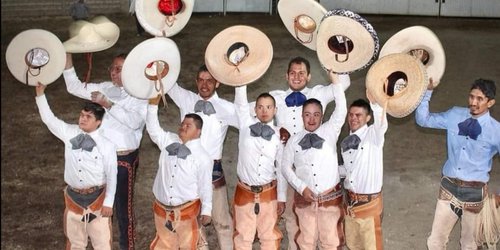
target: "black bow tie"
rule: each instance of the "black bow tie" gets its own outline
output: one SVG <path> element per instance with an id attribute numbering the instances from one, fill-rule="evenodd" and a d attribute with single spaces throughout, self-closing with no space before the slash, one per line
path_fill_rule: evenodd
<path id="1" fill-rule="evenodd" d="M 93 220 L 97 218 L 98 217 L 94 214 L 92 213 L 88 213 L 84 215 L 83 216 L 81 220 L 83 222 L 91 223 L 92 221 Z"/>
<path id="2" fill-rule="evenodd" d="M 459 135 L 465 136 L 469 136 L 471 138 L 477 141 L 477 137 L 481 134 L 482 130 L 481 126 L 480 125 L 477 120 L 473 118 L 469 118 L 464 121 L 458 124 L 459 130 Z"/>
<path id="3" fill-rule="evenodd" d="M 186 145 L 176 142 L 167 146 L 166 149 L 170 156 L 171 155 L 175 155 L 179 158 L 186 159 L 189 154 L 190 156 L 191 152 L 190 150 Z"/>
<path id="4" fill-rule="evenodd" d="M 275 132 L 269 125 L 263 124 L 260 122 L 258 122 L 250 126 L 251 134 L 251 136 L 257 137 L 261 137 L 266 140 L 270 141 Z"/>
<path id="5" fill-rule="evenodd" d="M 299 143 L 299 144 L 302 148 L 303 151 L 312 147 L 317 149 L 321 149 L 322 147 L 322 145 L 325 140 L 316 134 L 314 133 L 308 133 L 303 137 Z"/>
<path id="6" fill-rule="evenodd" d="M 72 145 L 72 149 L 80 149 L 80 148 L 86 151 L 91 152 L 94 146 L 95 148 L 96 144 L 95 142 L 90 135 L 82 133 L 71 139 L 70 141 Z"/>
<path id="7" fill-rule="evenodd" d="M 195 105 L 194 110 L 196 112 L 202 112 L 206 115 L 208 115 L 215 114 L 216 112 L 211 102 L 203 100 L 198 100 Z"/>
<path id="8" fill-rule="evenodd" d="M 352 134 L 343 139 L 341 143 L 341 145 L 340 143 L 343 152 L 347 151 L 350 149 L 358 149 L 359 144 L 361 140 L 360 139 L 356 134 Z"/>

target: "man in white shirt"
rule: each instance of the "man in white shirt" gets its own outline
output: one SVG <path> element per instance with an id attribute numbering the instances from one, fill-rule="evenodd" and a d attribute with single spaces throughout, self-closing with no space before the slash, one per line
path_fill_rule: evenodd
<path id="1" fill-rule="evenodd" d="M 64 191 L 65 204 L 64 221 L 64 231 L 67 242 L 67 247 L 73 249 L 86 249 L 89 236 L 94 249 L 112 249 L 112 233 L 110 217 L 113 213 L 113 205 L 116 187 L 117 169 L 117 164 L 114 144 L 100 134 L 100 127 L 105 111 L 99 104 L 87 102 L 80 113 L 78 124 L 68 124 L 55 117 L 49 106 L 44 93 L 46 86 L 39 83 L 36 87 L 36 102 L 42 120 L 53 134 L 65 143 L 65 153 L 64 180 L 67 185 Z"/>
<path id="2" fill-rule="evenodd" d="M 283 154 L 282 165 L 283 175 L 295 190 L 294 199 L 294 211 L 298 218 L 299 230 L 296 241 L 300 249 L 315 249 L 318 241 L 320 249 L 336 249 L 342 244 L 343 234 L 341 227 L 342 219 L 342 195 L 336 150 L 336 143 L 346 116 L 347 111 L 345 95 L 337 75 L 330 73 L 336 107 L 329 120 L 322 125 L 323 109 L 320 101 L 316 99 L 309 99 L 303 103 L 302 116 L 304 129 L 289 138 Z"/>
<path id="3" fill-rule="evenodd" d="M 129 250 L 134 249 L 135 233 L 134 235 L 135 219 L 133 207 L 133 202 L 135 175 L 136 170 L 139 164 L 139 148 L 144 129 L 147 109 L 147 100 L 143 100 L 130 96 L 123 88 L 121 77 L 121 71 L 126 55 L 122 54 L 115 56 L 109 70 L 111 81 L 99 83 L 83 83 L 79 80 L 72 63 L 72 55 L 67 52 L 67 57 L 66 66 L 63 74 L 68 92 L 71 94 L 84 99 L 91 100 L 103 106 L 106 110 L 102 123 L 103 135 L 111 141 L 115 143 L 118 163 L 118 172 L 115 202 L 116 215 L 119 226 L 120 237 L 119 241 L 121 250 Z"/>
<path id="4" fill-rule="evenodd" d="M 220 250 L 229 250 L 233 248 L 233 224 L 229 209 L 227 194 L 227 189 L 221 161 L 224 141 L 226 137 L 228 126 L 238 127 L 238 122 L 234 106 L 234 104 L 219 97 L 216 91 L 220 83 L 212 77 L 205 65 L 202 65 L 197 74 L 196 84 L 198 92 L 197 94 L 181 87 L 176 83 L 167 93 L 180 109 L 181 117 L 189 113 L 197 113 L 203 120 L 204 125 L 201 135 L 201 143 L 212 159 L 213 163 L 212 181 L 213 191 L 213 212 L 212 216 L 213 224 L 218 236 Z"/>
<path id="5" fill-rule="evenodd" d="M 279 216 L 284 212 L 286 197 L 287 183 L 279 168 L 283 150 L 283 144 L 280 138 L 279 128 L 273 125 L 276 108 L 274 98 L 267 93 L 259 95 L 255 105 L 256 119 L 248 113 L 249 106 L 247 98 L 246 86 L 235 88 L 235 104 L 240 126 L 238 149 L 238 160 L 237 169 L 238 181 L 234 196 L 234 218 L 235 230 L 234 241 L 235 249 L 251 249 L 256 232 L 262 249 L 279 249 L 282 234 L 277 225 Z"/>
<path id="6" fill-rule="evenodd" d="M 345 225 L 346 245 L 352 250 L 379 250 L 383 249 L 382 226 L 381 228 L 383 205 L 382 196 L 383 174 L 383 148 L 385 139 L 384 136 L 388 126 L 386 114 L 382 107 L 371 101 L 372 99 L 369 93 L 367 93 L 370 103 L 362 99 L 355 100 L 349 107 L 347 120 L 350 132 L 348 136 L 341 141 L 341 152 L 344 162 L 345 174 L 344 187 L 347 193 Z M 367 125 L 373 116 L 374 122 L 372 125 Z"/>
<path id="7" fill-rule="evenodd" d="M 203 120 L 196 114 L 186 114 L 176 134 L 164 131 L 159 124 L 158 115 L 158 106 L 161 96 L 157 97 L 150 99 L 148 109 L 146 127 L 151 139 L 160 149 L 159 168 L 153 186 L 153 192 L 156 199 L 153 205 L 156 231 L 156 236 L 149 248 L 154 249 L 196 249 L 199 239 L 200 227 L 197 217 L 201 212 L 201 224 L 206 225 L 211 222 L 212 196 L 211 177 L 213 161 L 201 144 L 200 136 L 202 132 Z"/>

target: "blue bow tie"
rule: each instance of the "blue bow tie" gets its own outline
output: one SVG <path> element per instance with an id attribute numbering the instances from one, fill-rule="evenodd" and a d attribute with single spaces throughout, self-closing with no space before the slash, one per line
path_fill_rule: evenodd
<path id="1" fill-rule="evenodd" d="M 469 136 L 471 138 L 477 141 L 477 137 L 481 134 L 482 130 L 480 125 L 477 120 L 473 118 L 469 118 L 464 121 L 458 124 L 459 130 L 459 135 L 465 136 Z"/>
<path id="2" fill-rule="evenodd" d="M 191 152 L 190 150 L 186 145 L 176 142 L 167 146 L 166 149 L 170 156 L 171 155 L 175 155 L 179 158 L 186 159 L 189 154 L 190 156 Z"/>
<path id="3" fill-rule="evenodd" d="M 206 115 L 210 115 L 216 113 L 216 112 L 211 102 L 203 100 L 198 100 L 195 105 L 194 110 L 196 112 L 202 112 Z"/>
<path id="4" fill-rule="evenodd" d="M 82 133 L 71 139 L 70 138 L 70 142 L 72 145 L 72 149 L 80 149 L 80 148 L 86 151 L 91 152 L 94 146 L 96 146 L 96 144 L 95 142 L 90 135 Z"/>
<path id="5" fill-rule="evenodd" d="M 353 134 L 348 136 L 342 140 L 341 145 L 340 143 L 343 152 L 347 151 L 350 149 L 358 149 L 359 144 L 361 140 L 360 139 L 356 134 Z"/>
<path id="6" fill-rule="evenodd" d="M 322 147 L 322 145 L 325 140 L 316 134 L 314 133 L 309 133 L 305 135 L 298 144 L 301 146 L 302 150 L 304 150 L 308 149 L 312 147 L 317 149 L 321 149 Z"/>
<path id="7" fill-rule="evenodd" d="M 257 137 L 261 137 L 266 140 L 270 141 L 275 132 L 269 125 L 263 124 L 260 122 L 258 122 L 250 126 L 251 134 L 251 136 Z"/>
<path id="8" fill-rule="evenodd" d="M 302 106 L 303 104 L 307 99 L 307 98 L 304 94 L 300 93 L 302 92 L 294 91 L 285 98 L 285 100 L 287 107 L 298 106 Z"/>

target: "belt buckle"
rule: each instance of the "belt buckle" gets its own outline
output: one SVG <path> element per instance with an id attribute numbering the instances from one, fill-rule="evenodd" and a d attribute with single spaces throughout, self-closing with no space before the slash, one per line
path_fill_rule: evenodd
<path id="1" fill-rule="evenodd" d="M 250 186 L 252 192 L 257 193 L 261 193 L 263 191 L 263 187 L 259 185 L 254 185 Z"/>

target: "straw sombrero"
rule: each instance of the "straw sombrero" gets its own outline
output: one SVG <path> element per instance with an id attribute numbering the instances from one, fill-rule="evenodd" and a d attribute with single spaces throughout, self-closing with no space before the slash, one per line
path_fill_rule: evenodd
<path id="1" fill-rule="evenodd" d="M 188 22 L 193 11 L 194 1 L 195 0 L 136 0 L 135 9 L 137 18 L 142 27 L 149 33 L 154 36 L 161 36 L 170 37 L 180 32 Z"/>
<path id="2" fill-rule="evenodd" d="M 327 11 L 321 4 L 313 0 L 303 0 L 299 1 L 295 0 L 279 0 L 277 7 L 280 16 L 285 26 L 295 39 L 305 46 L 312 50 L 316 50 L 317 32 L 319 28 L 321 20 Z"/>
<path id="3" fill-rule="evenodd" d="M 335 9 L 327 12 L 322 20 L 318 31 L 317 40 L 317 53 L 319 61 L 326 70 L 331 70 L 337 73 L 351 73 L 362 69 L 368 66 L 377 58 L 379 47 L 379 40 L 376 32 L 372 26 L 363 18 L 357 14 L 349 10 L 343 9 Z"/>
<path id="4" fill-rule="evenodd" d="M 33 86 L 37 86 L 38 82 L 47 85 L 57 80 L 62 73 L 66 63 L 66 56 L 64 47 L 59 38 L 49 31 L 38 29 L 31 29 L 22 32 L 15 36 L 9 44 L 6 50 L 6 62 L 9 70 L 16 79 L 21 82 Z"/>
<path id="5" fill-rule="evenodd" d="M 175 84 L 180 72 L 180 54 L 177 45 L 171 39 L 163 37 L 156 37 L 144 41 L 133 48 L 126 58 L 123 65 L 121 76 L 123 85 L 126 91 L 131 95 L 141 99 L 147 99 L 155 97 L 159 94 L 164 94 Z"/>
<path id="6" fill-rule="evenodd" d="M 426 68 L 428 76 L 432 78 L 434 83 L 434 88 L 438 85 L 442 76 L 443 76 L 445 68 L 445 52 L 439 39 L 429 28 L 422 26 L 413 26 L 404 29 L 398 32 L 390 38 L 387 41 L 383 46 L 380 52 L 380 57 L 394 53 L 408 53 L 412 50 L 417 49 L 422 49 L 428 52 L 429 56 L 427 63 L 424 64 Z"/>
<path id="7" fill-rule="evenodd" d="M 249 26 L 237 25 L 225 29 L 217 34 L 210 42 L 207 47 L 205 54 L 205 63 L 212 76 L 220 82 L 232 86 L 239 86 L 248 84 L 253 82 L 260 78 L 267 70 L 271 63 L 273 55 L 273 48 L 270 40 L 264 33 L 257 29 Z"/>
<path id="8" fill-rule="evenodd" d="M 404 53 L 397 53 L 388 55 L 377 60 L 369 69 L 366 78 L 366 87 L 378 104 L 382 106 L 387 102 L 387 113 L 396 118 L 402 118 L 413 112 L 420 103 L 422 99 L 428 84 L 428 79 L 423 63 L 412 56 Z"/>
<path id="9" fill-rule="evenodd" d="M 118 40 L 120 33 L 119 27 L 104 16 L 97 16 L 89 22 L 82 20 L 73 22 L 69 27 L 69 32 L 70 38 L 66 41 L 63 44 L 68 53 L 87 53 L 105 50 L 113 46 Z"/>

